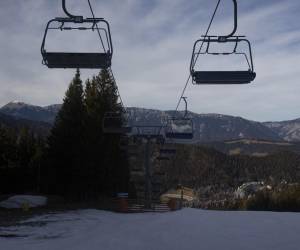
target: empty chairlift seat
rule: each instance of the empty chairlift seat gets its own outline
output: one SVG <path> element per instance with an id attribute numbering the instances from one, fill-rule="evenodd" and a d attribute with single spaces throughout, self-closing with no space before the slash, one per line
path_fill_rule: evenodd
<path id="1" fill-rule="evenodd" d="M 189 140 L 193 139 L 194 135 L 193 130 L 193 123 L 192 119 L 186 118 L 171 118 L 168 122 L 165 133 L 166 138 L 171 139 L 185 140 Z"/>
<path id="2" fill-rule="evenodd" d="M 250 42 L 246 39 L 238 36 L 229 38 L 223 40 L 214 36 L 207 36 L 200 39 L 195 42 L 190 66 L 190 70 L 192 78 L 194 84 L 247 84 L 252 82 L 256 78 L 256 74 L 254 71 L 251 46 Z M 211 71 L 196 70 L 197 60 L 201 58 L 203 54 L 221 56 L 239 55 L 243 55 L 249 66 L 248 70 L 226 71 L 213 70 Z M 233 51 L 228 53 L 209 53 L 209 47 L 211 43 L 235 43 L 235 47 Z M 236 51 L 239 43 L 245 42 L 248 46 L 248 53 L 241 53 Z M 207 48 L 205 52 L 198 51 L 198 43 L 202 43 L 207 45 Z M 248 56 L 250 59 L 249 61 Z"/>
<path id="3" fill-rule="evenodd" d="M 44 60 L 44 64 L 48 66 L 48 68 L 71 68 L 92 69 L 102 69 L 109 68 L 111 65 L 111 57 L 109 54 L 103 53 L 75 53 L 53 52 L 45 52 L 43 56 L 44 57 L 43 62 Z"/>
<path id="4" fill-rule="evenodd" d="M 256 73 L 251 71 L 196 71 L 192 73 L 193 81 L 197 84 L 246 84 L 250 83 L 255 79 L 256 75 Z"/>
<path id="5" fill-rule="evenodd" d="M 111 63 L 113 51 L 110 29 L 109 23 L 102 18 L 88 18 L 84 19 L 64 18 L 56 18 L 49 21 L 46 28 L 41 48 L 41 52 L 43 59 L 43 64 L 50 68 L 70 68 L 93 69 L 106 69 L 111 67 Z M 46 48 L 46 42 L 48 39 L 48 34 L 49 30 L 52 30 L 60 32 L 70 32 L 74 30 L 80 31 L 84 30 L 88 31 L 97 32 L 100 37 L 98 38 L 97 42 L 99 45 L 100 50 L 96 52 L 76 52 L 54 51 L 48 51 Z M 67 23 L 72 27 L 65 27 Z"/>

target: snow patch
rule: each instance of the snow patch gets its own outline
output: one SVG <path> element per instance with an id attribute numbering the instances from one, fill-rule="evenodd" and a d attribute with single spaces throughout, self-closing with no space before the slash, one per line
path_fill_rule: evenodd
<path id="1" fill-rule="evenodd" d="M 24 208 L 24 206 L 31 208 L 35 207 L 44 206 L 47 204 L 47 198 L 43 196 L 39 196 L 23 195 L 15 195 L 17 196 L 13 196 L 4 201 L 0 202 L 0 207 L 10 209 Z"/>
<path id="2" fill-rule="evenodd" d="M 141 214 L 122 214 L 93 210 L 81 210 L 64 213 L 42 215 L 20 223 L 16 227 L 0 228 L 0 249 L 11 250 L 94 250 L 194 250 L 200 249 L 207 250 L 269 250 L 299 250 L 300 213 L 248 212 L 205 211 L 194 209 L 186 209 L 175 212 L 156 214 L 151 213 Z M 1 237 L 1 235 L 15 235 L 18 237 L 12 238 Z"/>

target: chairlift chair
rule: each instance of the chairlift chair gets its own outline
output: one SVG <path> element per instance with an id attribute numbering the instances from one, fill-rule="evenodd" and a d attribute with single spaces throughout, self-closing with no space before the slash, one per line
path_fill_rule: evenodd
<path id="1" fill-rule="evenodd" d="M 131 133 L 132 129 L 127 123 L 125 116 L 122 112 L 107 112 L 104 117 L 103 120 L 102 128 L 104 133 L 109 134 L 127 134 Z"/>
<path id="2" fill-rule="evenodd" d="M 173 118 L 169 119 L 165 134 L 166 138 L 170 139 L 189 140 L 193 139 L 194 136 L 193 131 L 193 123 L 192 119 L 188 118 L 183 118 L 175 117 L 177 118 Z"/>
<path id="3" fill-rule="evenodd" d="M 256 75 L 254 68 L 252 54 L 251 46 L 250 42 L 246 39 L 238 36 L 230 38 L 223 40 L 215 36 L 206 36 L 196 41 L 194 45 L 192 58 L 190 66 L 190 69 L 194 85 L 195 84 L 246 84 L 250 83 L 255 79 Z M 204 54 L 222 56 L 239 55 L 243 55 L 249 67 L 248 70 L 232 71 L 195 71 L 196 62 L 196 58 L 200 55 Z M 248 58 L 247 54 L 243 53 L 237 52 L 235 47 L 234 51 L 230 52 L 216 53 L 210 53 L 208 49 L 210 43 L 233 43 L 237 44 L 245 41 L 249 49 L 248 53 L 250 60 Z M 197 45 L 202 42 L 207 44 L 207 50 L 204 52 L 197 52 Z"/>
<path id="4" fill-rule="evenodd" d="M 193 139 L 194 135 L 193 130 L 193 121 L 192 119 L 188 117 L 188 108 L 187 97 L 181 97 L 181 100 L 183 100 L 185 104 L 185 109 L 183 117 L 173 117 L 169 119 L 167 125 L 165 129 L 165 134 L 166 138 L 170 139 L 189 140 Z"/>
<path id="5" fill-rule="evenodd" d="M 66 9 L 65 0 L 62 0 L 63 8 L 68 17 L 58 17 L 50 20 L 47 24 L 44 35 L 41 47 L 41 52 L 43 59 L 43 64 L 50 68 L 65 68 L 98 69 L 106 69 L 110 67 L 113 53 L 113 49 L 110 28 L 109 23 L 105 19 L 101 18 L 84 18 L 81 16 L 75 16 L 69 13 Z M 101 51 L 97 52 L 90 53 L 76 52 L 67 52 L 49 51 L 46 49 L 46 45 L 47 37 L 49 30 L 56 30 L 62 32 L 68 32 L 75 30 L 84 31 L 88 31 L 97 32 L 101 41 L 102 46 Z M 105 39 L 102 39 L 101 32 L 105 37 Z M 86 25 L 84 26 L 77 26 L 79 25 Z M 68 24 L 69 26 L 65 26 Z"/>
<path id="6" fill-rule="evenodd" d="M 194 43 L 193 52 L 190 64 L 190 71 L 192 78 L 194 84 L 247 84 L 252 82 L 256 78 L 256 74 L 254 71 L 254 67 L 252 53 L 251 45 L 249 41 L 243 36 L 235 36 L 234 34 L 236 33 L 238 20 L 237 15 L 237 0 L 233 0 L 234 8 L 234 26 L 233 30 L 229 35 L 223 36 L 208 36 L 207 34 L 198 40 Z M 248 70 L 230 71 L 225 71 L 215 70 L 211 71 L 195 70 L 197 63 L 198 58 L 203 54 L 207 54 L 219 56 L 229 56 L 235 54 L 244 55 L 247 61 L 249 67 Z M 209 47 L 211 43 L 224 43 L 222 44 L 231 43 L 235 43 L 235 47 L 232 52 L 214 53 L 209 53 Z M 248 53 L 237 53 L 237 46 L 241 43 L 246 43 L 248 47 Z M 201 52 L 202 47 L 205 43 L 207 46 L 205 53 Z M 199 51 L 197 46 L 200 42 L 201 44 Z M 249 55 L 250 61 L 248 58 Z"/>

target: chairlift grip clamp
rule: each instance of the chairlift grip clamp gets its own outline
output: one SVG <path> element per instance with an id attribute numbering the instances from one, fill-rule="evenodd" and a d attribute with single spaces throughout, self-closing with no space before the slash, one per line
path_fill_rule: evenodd
<path id="1" fill-rule="evenodd" d="M 219 36 L 218 38 L 218 42 L 222 43 L 226 43 L 228 38 L 227 36 Z"/>

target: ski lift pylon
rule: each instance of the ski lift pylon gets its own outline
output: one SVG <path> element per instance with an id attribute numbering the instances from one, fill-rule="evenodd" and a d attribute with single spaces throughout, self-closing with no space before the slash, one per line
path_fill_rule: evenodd
<path id="1" fill-rule="evenodd" d="M 97 69 L 105 69 L 111 67 L 111 61 L 113 53 L 113 48 L 110 29 L 109 23 L 103 18 L 83 18 L 83 16 L 76 16 L 69 13 L 66 8 L 65 0 L 62 0 L 62 6 L 65 13 L 68 17 L 58 17 L 50 20 L 47 24 L 44 35 L 41 47 L 41 52 L 43 59 L 43 64 L 50 68 L 74 68 Z M 89 53 L 77 52 L 62 52 L 54 51 L 50 52 L 46 50 L 46 42 L 49 29 L 50 30 L 57 30 L 63 32 L 67 31 L 80 30 L 97 31 L 100 37 L 102 45 L 102 51 L 98 52 Z M 88 25 L 88 27 L 80 27 L 76 26 L 66 27 L 65 24 L 70 24 L 68 25 L 77 24 L 75 25 L 81 24 Z M 105 39 L 101 39 L 101 32 L 105 35 Z"/>

